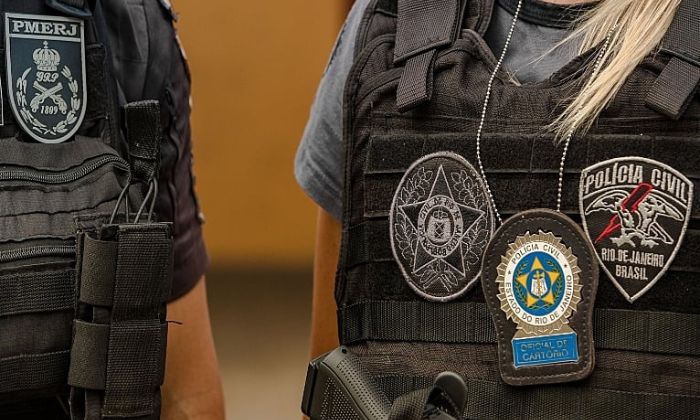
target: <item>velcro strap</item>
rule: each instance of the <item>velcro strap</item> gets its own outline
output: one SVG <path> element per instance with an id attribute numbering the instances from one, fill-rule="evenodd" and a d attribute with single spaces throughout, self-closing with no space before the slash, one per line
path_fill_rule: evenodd
<path id="1" fill-rule="evenodd" d="M 72 350 L 70 356 L 70 369 L 68 377 L 68 384 L 72 386 L 77 387 L 94 390 L 104 390 L 105 386 L 107 366 L 107 354 L 110 332 L 110 326 L 107 324 L 98 324 L 75 320 L 74 323 L 74 332 Z"/>
<path id="2" fill-rule="evenodd" d="M 584 386 L 545 386 L 524 388 L 509 386 L 500 382 L 495 382 L 478 379 L 465 378 L 468 391 L 464 418 L 471 419 L 532 418 L 620 419 L 644 420 L 649 419 L 688 419 L 700 417 L 700 397 L 689 395 L 677 395 L 614 390 Z M 383 390 L 390 395 L 402 395 L 414 389 L 430 386 L 432 378 L 390 376 L 375 378 Z"/>
<path id="3" fill-rule="evenodd" d="M 158 101 L 149 100 L 130 103 L 125 106 L 125 121 L 133 174 L 136 179 L 143 181 L 149 181 L 157 174 L 161 137 L 160 106 Z"/>
<path id="4" fill-rule="evenodd" d="M 681 118 L 694 98 L 700 84 L 700 67 L 673 57 L 657 79 L 648 93 L 646 100 L 646 104 L 651 108 L 673 119 L 677 120 Z"/>
<path id="5" fill-rule="evenodd" d="M 498 341 L 488 309 L 484 303 L 466 302 L 443 304 L 418 301 L 407 302 L 391 301 L 367 301 L 339 309 L 343 345 L 370 340 L 492 344 Z M 594 313 L 594 337 L 596 348 L 604 349 L 695 356 L 700 356 L 700 315 L 679 313 L 609 309 L 596 309 Z"/>
<path id="6" fill-rule="evenodd" d="M 429 50 L 408 60 L 406 64 L 401 78 L 397 87 L 397 107 L 399 111 L 404 112 L 427 101 L 432 97 L 433 83 L 433 67 L 437 51 L 435 50 Z"/>
<path id="7" fill-rule="evenodd" d="M 82 254 L 81 279 L 80 290 L 80 301 L 91 305 L 108 307 L 112 306 L 114 285 L 116 273 L 117 259 L 118 243 L 113 241 L 103 241 L 93 238 L 88 235 L 84 235 Z"/>
<path id="8" fill-rule="evenodd" d="M 0 276 L 0 317 L 12 315 L 42 312 L 52 312 L 70 309 L 74 308 L 75 282 L 75 274 L 73 270 L 49 271 L 40 273 L 13 274 Z"/>
<path id="9" fill-rule="evenodd" d="M 462 0 L 398 0 L 397 26 L 394 53 L 394 63 L 398 64 L 407 61 L 397 89 L 397 107 L 403 112 L 429 100 L 432 94 L 433 76 L 433 66 L 438 48 L 450 45 L 456 40 L 462 20 L 466 2 Z"/>
<path id="10" fill-rule="evenodd" d="M 700 80 L 700 45 L 697 41 L 697 36 L 700 26 L 700 3 L 696 0 L 683 0 L 665 37 L 660 48 L 674 56 L 652 87 L 646 99 L 647 106 L 673 119 L 679 119 L 684 113 L 696 94 Z"/>
<path id="11" fill-rule="evenodd" d="M 45 388 L 55 386 L 65 385 L 68 371 L 69 361 L 69 351 L 60 351 L 56 352 L 33 355 L 22 355 L 0 359 L 0 393 L 22 390 L 28 390 Z"/>
<path id="12" fill-rule="evenodd" d="M 452 44 L 458 34 L 465 3 L 459 0 L 398 0 L 398 11 L 395 48 L 394 53 L 394 63 L 398 63 L 425 51 Z"/>
<path id="13" fill-rule="evenodd" d="M 162 323 L 158 320 L 135 320 L 116 322 L 112 323 L 110 330 L 105 393 L 103 412 L 106 416 L 137 416 L 153 414 L 158 405 L 158 398 L 154 397 L 158 392 L 159 387 L 163 382 L 165 354 L 167 338 L 167 324 Z"/>

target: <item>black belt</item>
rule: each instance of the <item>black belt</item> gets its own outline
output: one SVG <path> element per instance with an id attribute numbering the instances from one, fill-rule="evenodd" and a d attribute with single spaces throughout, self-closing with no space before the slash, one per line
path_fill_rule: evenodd
<path id="1" fill-rule="evenodd" d="M 498 342 L 491 317 L 485 304 L 472 302 L 444 304 L 418 301 L 367 301 L 339 309 L 339 318 L 341 322 L 342 344 L 349 344 L 367 340 L 494 344 Z M 700 356 L 700 315 L 652 311 L 636 311 L 617 309 L 596 309 L 594 315 L 594 337 L 596 348 L 603 349 L 633 351 L 677 355 Z"/>

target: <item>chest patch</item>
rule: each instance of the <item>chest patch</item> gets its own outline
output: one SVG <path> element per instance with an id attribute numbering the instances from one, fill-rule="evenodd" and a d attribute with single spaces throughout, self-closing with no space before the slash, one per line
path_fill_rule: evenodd
<path id="1" fill-rule="evenodd" d="M 84 25 L 82 20 L 62 17 L 5 13 L 6 61 L 10 102 L 16 120 L 24 132 L 39 142 L 48 143 L 60 143 L 67 140 L 74 135 L 82 122 L 86 109 Z"/>
<path id="2" fill-rule="evenodd" d="M 633 302 L 653 287 L 667 270 L 674 258 L 683 240 L 690 216 L 693 196 L 693 185 L 684 175 L 665 164 L 649 159 L 637 157 L 626 157 L 601 162 L 582 171 L 579 195 L 579 200 L 584 229 L 595 248 L 600 265 L 615 285 L 628 301 Z"/>
<path id="3" fill-rule="evenodd" d="M 393 255 L 410 287 L 425 299 L 436 301 L 447 301 L 457 298 L 471 288 L 479 277 L 482 256 L 494 229 L 494 221 L 484 182 L 472 165 L 459 155 L 451 152 L 440 152 L 425 156 L 412 164 L 403 177 L 395 193 L 390 212 L 390 232 Z"/>

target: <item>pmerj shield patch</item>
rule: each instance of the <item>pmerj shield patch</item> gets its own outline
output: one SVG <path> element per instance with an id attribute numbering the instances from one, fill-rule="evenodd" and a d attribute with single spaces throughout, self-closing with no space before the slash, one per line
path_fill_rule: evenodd
<path id="1" fill-rule="evenodd" d="M 624 157 L 601 162 L 585 169 L 581 176 L 579 196 L 580 208 L 585 231 L 595 248 L 600 265 L 615 285 L 629 302 L 634 302 L 656 284 L 671 264 L 684 238 L 693 202 L 693 184 L 687 177 L 667 165 L 650 159 L 638 157 Z"/>
<path id="2" fill-rule="evenodd" d="M 85 56 L 84 41 L 84 25 L 82 20 L 70 18 L 36 15 L 5 13 L 6 61 L 10 102 L 15 118 L 24 131 L 39 142 L 48 143 L 59 143 L 67 140 L 73 136 L 81 124 L 85 114 L 86 104 Z"/>
<path id="3" fill-rule="evenodd" d="M 390 232 L 393 255 L 410 287 L 425 299 L 436 301 L 448 301 L 456 298 L 470 289 L 479 277 L 482 256 L 494 229 L 494 217 L 483 180 L 473 166 L 462 157 L 452 152 L 439 152 L 425 156 L 412 164 L 403 177 L 394 195 L 390 213 Z"/>

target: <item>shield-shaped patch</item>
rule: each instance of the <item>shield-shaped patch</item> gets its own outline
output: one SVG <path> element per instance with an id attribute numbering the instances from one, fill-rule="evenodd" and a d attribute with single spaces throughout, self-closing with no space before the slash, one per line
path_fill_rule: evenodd
<path id="1" fill-rule="evenodd" d="M 595 249 L 601 266 L 628 301 L 633 302 L 653 287 L 669 267 L 682 243 L 690 216 L 693 199 L 693 185 L 687 177 L 665 164 L 649 159 L 638 157 L 623 157 L 602 162 L 585 169 L 581 174 L 579 202 L 584 228 Z"/>
<path id="2" fill-rule="evenodd" d="M 6 60 L 10 102 L 15 118 L 24 131 L 33 138 L 44 143 L 58 143 L 68 140 L 77 131 L 85 115 L 86 103 L 85 56 L 84 41 L 84 25 L 82 20 L 72 18 L 36 15 L 5 13 Z"/>

